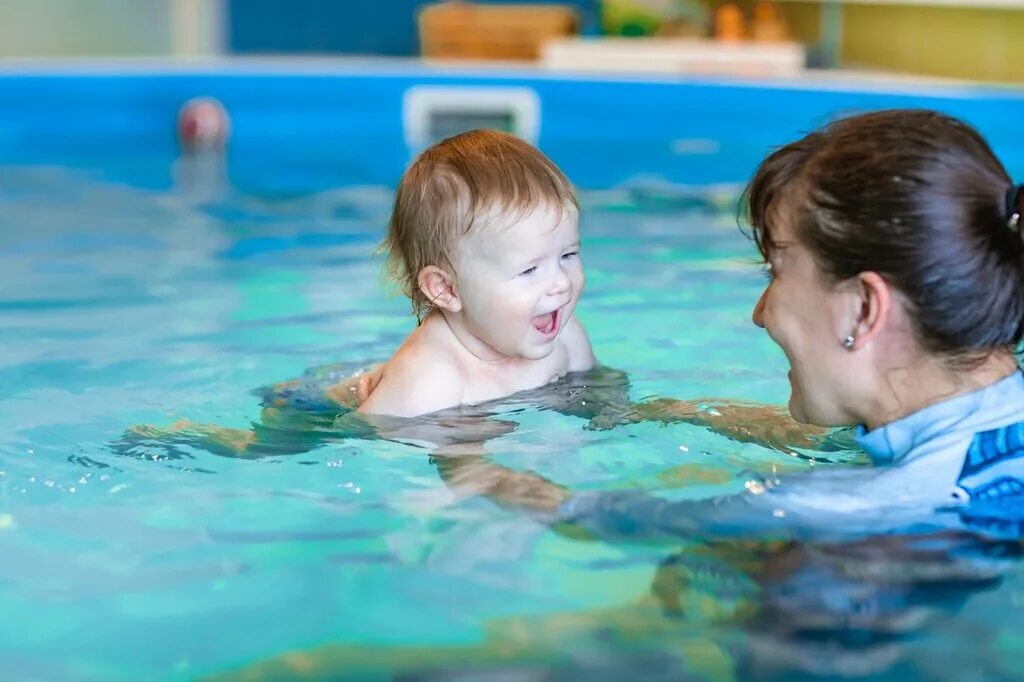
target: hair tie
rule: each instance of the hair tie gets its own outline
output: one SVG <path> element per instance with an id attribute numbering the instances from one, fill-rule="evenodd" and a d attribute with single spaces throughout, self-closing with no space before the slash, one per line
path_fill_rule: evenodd
<path id="1" fill-rule="evenodd" d="M 1021 217 L 1020 198 L 1021 193 L 1024 189 L 1024 185 L 1013 185 L 1007 191 L 1005 197 L 1005 214 L 1007 218 L 1006 224 L 1009 229 L 1017 229 L 1019 225 Z"/>

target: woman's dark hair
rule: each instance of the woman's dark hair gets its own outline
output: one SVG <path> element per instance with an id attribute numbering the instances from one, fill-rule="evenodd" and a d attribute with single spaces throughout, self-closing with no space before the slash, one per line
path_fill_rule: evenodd
<path id="1" fill-rule="evenodd" d="M 869 270 L 879 274 L 906 297 L 918 340 L 926 350 L 968 360 L 998 349 L 1019 346 L 1024 332 L 1024 248 L 1019 221 L 1011 220 L 1013 211 L 1021 212 L 1022 193 L 1014 189 L 1008 174 L 979 133 L 960 120 L 929 110 L 886 110 L 844 118 L 775 151 L 762 162 L 747 189 L 752 238 L 766 261 L 772 249 L 772 222 L 782 213 L 792 224 L 796 239 L 810 250 L 821 269 L 836 282 Z"/>

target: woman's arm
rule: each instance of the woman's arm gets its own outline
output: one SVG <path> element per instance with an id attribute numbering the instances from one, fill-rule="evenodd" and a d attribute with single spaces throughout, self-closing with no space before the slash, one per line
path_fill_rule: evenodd
<path id="1" fill-rule="evenodd" d="M 792 448 L 815 449 L 836 449 L 826 437 L 831 433 L 828 429 L 796 422 L 784 409 L 775 406 L 726 402 L 718 400 L 681 400 L 662 398 L 633 404 L 632 408 L 620 414 L 601 414 L 591 422 L 591 428 L 605 429 L 620 425 L 652 421 L 664 424 L 675 423 L 687 423 L 702 426 L 740 442 L 757 444 L 774 449 L 788 451 Z"/>
<path id="2" fill-rule="evenodd" d="M 564 502 L 568 501 L 571 495 L 568 488 L 558 485 L 531 471 L 515 471 L 492 461 L 482 443 L 473 443 L 454 448 L 449 447 L 432 454 L 432 459 L 442 479 L 451 490 L 460 496 L 470 496 L 483 495 L 502 506 L 536 512 L 555 513 Z"/>

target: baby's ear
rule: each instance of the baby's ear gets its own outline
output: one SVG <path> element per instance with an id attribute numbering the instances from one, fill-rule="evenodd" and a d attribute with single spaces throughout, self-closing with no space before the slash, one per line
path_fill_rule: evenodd
<path id="1" fill-rule="evenodd" d="M 418 274 L 417 282 L 421 291 L 431 304 L 450 312 L 460 312 L 462 307 L 461 302 L 457 294 L 454 277 L 448 272 L 436 266 L 431 265 L 422 268 Z"/>

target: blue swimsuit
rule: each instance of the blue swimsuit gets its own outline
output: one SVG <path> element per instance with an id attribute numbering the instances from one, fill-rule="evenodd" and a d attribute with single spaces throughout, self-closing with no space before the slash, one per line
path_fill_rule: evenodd
<path id="1" fill-rule="evenodd" d="M 636 492 L 580 494 L 562 505 L 559 515 L 605 535 L 670 534 L 754 535 L 764 533 L 839 538 L 873 533 L 944 528 L 966 528 L 1001 537 L 1024 536 L 1024 374 L 1018 372 L 980 390 L 940 402 L 870 432 L 859 429 L 856 441 L 872 459 L 875 467 L 826 469 L 752 486 L 752 493 L 700 501 L 672 501 Z"/>

